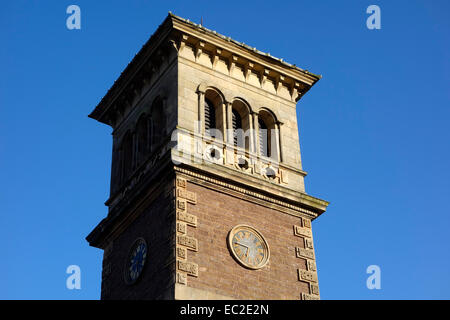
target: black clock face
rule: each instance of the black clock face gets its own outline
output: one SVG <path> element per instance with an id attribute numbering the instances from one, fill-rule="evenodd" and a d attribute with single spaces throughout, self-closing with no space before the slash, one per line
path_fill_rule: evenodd
<path id="1" fill-rule="evenodd" d="M 141 238 L 136 240 L 131 249 L 128 257 L 125 269 L 125 279 L 126 283 L 131 284 L 135 283 L 138 279 L 141 274 L 144 267 L 146 261 L 147 251 L 147 246 L 145 240 Z"/>

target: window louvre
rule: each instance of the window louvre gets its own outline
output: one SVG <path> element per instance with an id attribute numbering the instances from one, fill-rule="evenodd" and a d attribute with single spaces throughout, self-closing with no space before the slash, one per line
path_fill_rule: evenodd
<path id="1" fill-rule="evenodd" d="M 216 123 L 215 110 L 214 106 L 211 101 L 210 101 L 207 99 L 205 99 L 205 130 L 207 133 L 207 130 L 216 128 Z"/>
<path id="2" fill-rule="evenodd" d="M 233 133 L 234 145 L 237 146 L 238 144 L 237 128 L 238 129 L 242 129 L 242 122 L 241 118 L 239 114 L 236 110 L 232 110 L 232 123 Z"/>
<path id="3" fill-rule="evenodd" d="M 259 129 L 259 143 L 260 153 L 261 155 L 266 157 L 270 157 L 270 152 L 268 146 L 268 132 L 267 127 L 263 120 L 262 119 L 258 119 Z"/>

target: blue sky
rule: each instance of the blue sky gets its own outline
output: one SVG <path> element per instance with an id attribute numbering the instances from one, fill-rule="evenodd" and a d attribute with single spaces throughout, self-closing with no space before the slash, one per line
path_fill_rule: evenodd
<path id="1" fill-rule="evenodd" d="M 99 299 L 102 251 L 88 246 L 84 238 L 108 212 L 103 202 L 108 198 L 111 150 L 111 129 L 87 117 L 125 67 L 170 11 L 197 23 L 202 16 L 205 26 L 323 76 L 298 104 L 300 143 L 308 193 L 331 202 L 328 211 L 313 223 L 321 295 L 323 299 L 450 299 L 449 212 L 447 201 L 450 193 L 449 146 L 449 75 L 450 3 L 445 1 L 286 1 L 277 3 L 256 1 L 97 1 L 15 1 L 2 1 L 0 16 L 0 261 L 0 299 Z M 81 290 L 67 290 L 65 269 L 72 264 L 79 265 L 82 273 Z M 81 7 L 81 30 L 67 30 L 66 9 L 71 3 Z M 371 3 L 381 7 L 381 30 L 368 30 L 366 9 Z M 366 269 L 370 264 L 381 267 L 381 290 L 368 290 Z"/>

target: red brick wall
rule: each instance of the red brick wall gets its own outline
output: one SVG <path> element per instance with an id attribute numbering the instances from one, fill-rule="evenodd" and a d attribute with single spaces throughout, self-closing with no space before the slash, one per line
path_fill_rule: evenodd
<path id="1" fill-rule="evenodd" d="M 297 269 L 306 269 L 306 261 L 296 257 L 295 247 L 305 248 L 303 239 L 294 235 L 293 225 L 301 225 L 300 219 L 260 205 L 188 182 L 187 190 L 197 193 L 197 204 L 188 204 L 187 212 L 198 217 L 198 224 L 196 228 L 189 227 L 187 235 L 195 237 L 198 241 L 198 252 L 188 251 L 187 260 L 198 264 L 198 277 L 188 277 L 188 287 L 208 290 L 219 294 L 240 299 L 300 299 L 301 292 L 309 293 L 308 283 L 299 281 Z M 227 244 L 227 234 L 237 224 L 246 224 L 252 226 L 262 233 L 268 243 L 270 250 L 270 260 L 266 266 L 258 270 L 249 270 L 237 263 L 229 251 Z"/>
<path id="2" fill-rule="evenodd" d="M 144 207 L 139 215 L 113 242 L 110 248 L 105 250 L 103 260 L 102 285 L 101 298 L 105 300 L 112 299 L 116 300 L 127 299 L 174 299 L 175 269 L 174 239 L 175 235 L 174 194 L 174 182 L 171 178 L 161 182 L 162 187 L 157 189 L 158 194 L 152 202 Z M 124 282 L 124 269 L 130 249 L 135 240 L 140 237 L 145 239 L 148 247 L 146 264 L 138 281 L 130 286 Z"/>

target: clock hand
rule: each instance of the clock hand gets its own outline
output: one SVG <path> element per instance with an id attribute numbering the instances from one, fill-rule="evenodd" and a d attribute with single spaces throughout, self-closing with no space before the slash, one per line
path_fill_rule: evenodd
<path id="1" fill-rule="evenodd" d="M 248 246 L 244 244 L 243 244 L 240 242 L 236 242 L 237 244 L 242 246 L 248 248 Z"/>
<path id="2" fill-rule="evenodd" d="M 245 255 L 245 257 L 248 257 L 248 252 L 249 254 L 250 248 L 248 246 L 243 244 L 239 242 L 237 242 L 235 243 L 241 246 L 246 248 L 247 249 Z"/>

